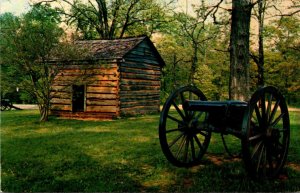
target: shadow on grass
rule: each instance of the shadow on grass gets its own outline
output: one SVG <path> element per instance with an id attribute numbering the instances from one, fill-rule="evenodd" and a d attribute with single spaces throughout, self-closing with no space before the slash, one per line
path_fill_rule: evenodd
<path id="1" fill-rule="evenodd" d="M 289 178 L 269 181 L 254 181 L 248 178 L 241 160 L 228 159 L 224 154 L 215 153 L 217 148 L 212 144 L 201 165 L 191 168 L 177 168 L 168 163 L 161 151 L 157 134 L 157 124 L 158 116 L 151 116 L 102 122 L 91 121 L 62 120 L 51 117 L 50 122 L 44 123 L 38 123 L 38 115 L 23 112 L 16 115 L 8 113 L 2 123 L 1 156 L 2 175 L 1 173 L 2 191 L 19 192 L 62 192 L 110 192 L 114 191 L 131 192 L 140 192 L 144 191 L 159 192 L 207 192 L 240 191 L 247 192 L 256 191 L 277 192 L 300 191 L 300 171 L 296 169 L 299 164 L 299 143 L 294 141 L 295 137 L 299 135 L 298 131 L 293 133 L 289 160 L 295 165 L 288 164 L 286 171 Z M 299 127 L 299 123 L 292 123 L 294 129 Z"/>
<path id="2" fill-rule="evenodd" d="M 18 156 L 11 151 L 3 152 L 2 159 L 2 190 L 6 191 L 19 192 L 27 191 L 38 192 L 50 191 L 59 192 L 95 191 L 99 192 L 110 191 L 138 191 L 141 187 L 140 183 L 130 177 L 129 173 L 137 173 L 142 172 L 130 165 L 118 163 L 111 163 L 103 157 L 103 159 L 94 159 L 88 155 L 80 148 L 73 144 L 76 140 L 73 139 L 68 142 L 68 138 L 73 136 L 67 135 L 64 136 L 60 135 L 59 136 L 39 137 L 38 138 L 14 139 L 4 145 L 3 149 L 8 149 L 13 150 L 18 148 Z M 94 136 L 100 138 L 111 133 L 102 133 Z M 81 137 L 88 136 L 82 132 Z"/>
<path id="3" fill-rule="evenodd" d="M 203 161 L 201 165 L 193 168 L 188 169 L 184 169 L 178 176 L 177 186 L 173 191 L 186 192 L 256 192 L 292 192 L 300 190 L 300 171 L 296 169 L 289 166 L 285 167 L 283 172 L 288 176 L 284 179 L 264 180 L 254 180 L 249 178 L 245 170 L 242 160 L 226 158 L 224 161 L 224 155 L 210 153 L 205 156 Z"/>

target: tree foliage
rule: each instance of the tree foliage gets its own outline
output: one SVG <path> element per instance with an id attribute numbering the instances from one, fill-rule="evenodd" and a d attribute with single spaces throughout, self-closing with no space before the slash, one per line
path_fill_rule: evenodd
<path id="1" fill-rule="evenodd" d="M 209 99 L 219 100 L 220 99 L 227 99 L 228 97 L 229 63 L 229 52 L 227 51 L 229 40 L 229 31 L 228 26 L 216 26 L 209 22 L 207 10 L 198 11 L 206 5 L 203 3 L 202 6 L 195 6 L 194 8 L 196 15 L 192 16 L 182 12 L 174 15 L 174 21 L 169 24 L 169 28 L 164 29 L 165 32 L 157 43 L 159 50 L 166 62 L 166 66 L 163 72 L 164 73 L 162 87 L 166 94 L 182 85 L 191 84 L 191 82 L 202 90 Z M 222 17 L 227 17 L 226 14 Z"/>
<path id="2" fill-rule="evenodd" d="M 267 44 L 268 50 L 268 56 L 266 59 L 267 64 L 266 69 L 267 83 L 270 84 L 275 85 L 281 89 L 286 96 L 289 102 L 299 103 L 300 89 L 300 48 L 300 43 L 299 39 L 300 33 L 300 19 L 296 16 L 292 16 L 288 17 L 284 17 L 278 20 L 273 21 L 272 24 L 266 27 L 266 37 L 269 43 Z"/>
<path id="3" fill-rule="evenodd" d="M 58 25 L 60 21 L 60 18 L 57 12 L 48 6 L 35 5 L 26 15 L 19 18 L 7 13 L 0 16 L 0 19 L 3 26 L 1 34 L 1 40 L 0 44 L 1 48 L 1 76 L 10 81 L 4 82 L 3 87 L 12 88 L 18 87 L 31 95 L 38 103 L 41 115 L 41 120 L 47 120 L 50 102 L 50 96 L 51 84 L 56 72 L 51 65 L 46 62 L 49 55 L 54 48 L 59 44 L 60 38 L 63 34 L 63 30 Z"/>
<path id="4" fill-rule="evenodd" d="M 51 83 L 51 78 L 45 79 L 43 77 L 53 77 L 55 71 L 40 70 L 49 67 L 46 63 L 47 53 L 54 53 L 63 57 L 75 58 L 78 54 L 72 54 L 71 49 L 68 54 L 61 51 L 60 37 L 63 32 L 58 26 L 62 18 L 68 24 L 75 27 L 79 39 L 111 39 L 146 34 L 150 36 L 157 32 L 153 39 L 158 49 L 166 62 L 166 66 L 163 70 L 162 83 L 162 99 L 166 98 L 171 91 L 182 85 L 193 83 L 202 90 L 209 99 L 218 100 L 228 99 L 231 91 L 231 97 L 246 100 L 249 94 L 248 89 L 253 92 L 262 81 L 269 85 L 276 85 L 287 97 L 289 102 L 299 103 L 299 48 L 299 1 L 292 1 L 288 10 L 280 12 L 279 1 L 263 0 L 254 1 L 240 0 L 235 0 L 229 3 L 234 3 L 241 2 L 248 3 L 241 11 L 247 15 L 247 24 L 249 20 L 249 13 L 254 13 L 261 27 L 259 34 L 259 43 L 252 45 L 252 54 L 258 62 L 249 61 L 248 49 L 249 29 L 244 20 L 240 20 L 235 29 L 229 26 L 244 16 L 236 15 L 230 19 L 230 15 L 236 10 L 227 8 L 221 4 L 226 1 L 220 0 L 211 2 L 201 1 L 192 7 L 193 13 L 181 12 L 176 9 L 176 3 L 171 4 L 172 0 L 165 4 L 155 0 L 115 0 L 111 1 L 99 0 L 40 0 L 38 4 L 27 14 L 21 17 L 16 17 L 10 14 L 1 14 L 1 22 L 4 27 L 1 32 L 1 77 L 2 83 L 1 88 L 2 92 L 10 93 L 15 92 L 15 86 L 21 86 L 32 92 L 41 93 L 23 85 L 35 84 L 45 88 L 43 82 Z M 234 94 L 232 90 L 232 80 L 236 80 L 239 93 Z M 264 21 L 268 17 L 274 17 L 273 21 L 269 23 Z M 270 15 L 269 10 L 275 10 L 273 15 Z M 37 94 L 32 94 L 33 98 L 38 99 Z M 62 48 L 67 52 L 69 45 Z M 51 9 L 50 5 L 56 7 L 56 9 Z M 241 98 L 237 95 L 246 95 Z M 260 48 L 256 49 L 257 44 Z"/>
<path id="5" fill-rule="evenodd" d="M 110 39 L 121 38 L 129 35 L 131 36 L 145 34 L 150 35 L 160 27 L 164 21 L 166 10 L 171 3 L 172 2 L 167 3 L 165 6 L 158 1 L 154 0 L 114 0 L 110 1 L 106 0 L 90 0 L 86 1 L 76 0 L 77 1 L 69 0 L 43 0 L 39 3 L 61 3 L 60 12 L 66 19 L 68 24 L 75 26 L 80 37 L 84 39 Z"/>

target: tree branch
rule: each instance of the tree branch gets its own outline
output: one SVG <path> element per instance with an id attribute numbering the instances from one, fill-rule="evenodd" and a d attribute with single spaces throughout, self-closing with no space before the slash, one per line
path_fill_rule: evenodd
<path id="1" fill-rule="evenodd" d="M 259 65 L 259 61 L 258 56 L 257 56 L 253 53 L 249 52 L 249 55 L 257 65 Z"/>

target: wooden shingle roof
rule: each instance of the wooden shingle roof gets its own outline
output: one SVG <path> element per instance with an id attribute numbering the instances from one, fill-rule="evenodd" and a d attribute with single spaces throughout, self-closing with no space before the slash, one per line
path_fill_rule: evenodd
<path id="1" fill-rule="evenodd" d="M 89 52 L 89 53 L 93 58 L 95 60 L 107 60 L 122 59 L 128 53 L 142 42 L 146 40 L 149 44 L 149 45 L 155 54 L 162 66 L 166 65 L 165 64 L 162 58 L 151 41 L 147 36 L 144 36 L 140 37 L 136 37 L 120 39 L 108 40 L 92 40 L 76 41 L 75 43 L 78 47 L 83 49 Z"/>
<path id="2" fill-rule="evenodd" d="M 145 37 L 140 37 L 136 38 L 117 39 L 113 40 L 90 40 L 78 41 L 74 43 L 81 48 L 90 52 L 94 57 L 94 59 L 119 59 L 123 58 L 124 55 L 145 39 Z"/>

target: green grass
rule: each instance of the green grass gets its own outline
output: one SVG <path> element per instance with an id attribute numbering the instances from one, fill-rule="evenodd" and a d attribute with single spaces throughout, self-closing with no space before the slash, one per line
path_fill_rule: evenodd
<path id="1" fill-rule="evenodd" d="M 174 167 L 166 160 L 160 148 L 157 130 L 159 115 L 149 115 L 140 117 L 123 119 L 112 121 L 90 121 L 64 120 L 51 117 L 49 122 L 43 123 L 38 122 L 38 111 L 24 110 L 20 111 L 1 112 L 1 190 L 13 192 L 57 192 L 61 191 L 68 192 L 109 192 L 113 191 L 132 192 L 150 191 L 159 192 L 183 192 L 238 191 L 247 192 L 256 191 L 283 192 L 300 190 L 300 112 L 291 112 L 291 140 L 287 166 L 285 170 L 289 178 L 269 181 L 254 181 L 248 178 L 241 160 L 230 159 L 224 152 L 220 136 L 214 133 L 207 153 L 203 160 L 203 165 L 187 169 Z M 235 149 L 240 148 L 239 139 L 229 145 Z"/>

